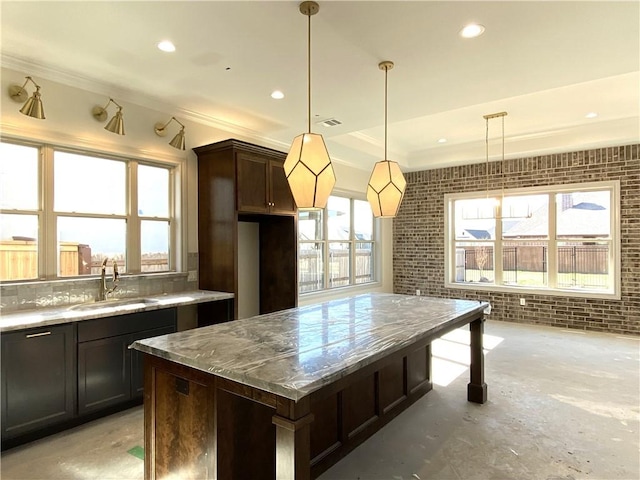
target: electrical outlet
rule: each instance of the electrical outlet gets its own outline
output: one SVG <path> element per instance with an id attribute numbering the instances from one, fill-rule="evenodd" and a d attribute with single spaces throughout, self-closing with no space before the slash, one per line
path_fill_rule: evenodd
<path id="1" fill-rule="evenodd" d="M 520 306 L 524 306 L 526 305 L 526 301 L 525 298 L 520 298 L 519 303 L 520 301 Z"/>
<path id="2" fill-rule="evenodd" d="M 420 296 L 421 294 L 421 293 L 420 289 L 416 289 L 416 296 Z"/>
<path id="3" fill-rule="evenodd" d="M 190 282 L 194 282 L 198 280 L 197 271 L 195 270 L 191 271 L 188 271 L 188 276 L 187 281 Z"/>

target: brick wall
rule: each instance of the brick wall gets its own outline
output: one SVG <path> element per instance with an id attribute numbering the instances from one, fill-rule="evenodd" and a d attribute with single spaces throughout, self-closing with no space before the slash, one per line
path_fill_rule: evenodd
<path id="1" fill-rule="evenodd" d="M 406 173 L 407 188 L 399 214 L 394 221 L 393 239 L 394 293 L 413 294 L 418 287 L 423 295 L 486 300 L 492 303 L 491 319 L 515 322 L 542 324 L 568 328 L 640 335 L 640 144 L 493 162 L 489 163 L 489 184 L 493 189 L 504 184 L 504 189 L 610 180 L 620 180 L 621 228 L 621 300 L 610 300 L 513 293 L 490 293 L 444 287 L 444 194 L 484 190 L 486 175 L 486 163 Z M 525 297 L 526 307 L 519 306 L 519 298 Z"/>

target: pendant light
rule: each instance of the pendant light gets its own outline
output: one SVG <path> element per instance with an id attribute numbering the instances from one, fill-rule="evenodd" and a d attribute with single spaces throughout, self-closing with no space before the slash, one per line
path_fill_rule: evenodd
<path id="1" fill-rule="evenodd" d="M 311 16 L 316 14 L 319 10 L 319 5 L 313 1 L 304 1 L 299 6 L 300 12 L 308 17 L 308 128 L 308 133 L 304 133 L 294 138 L 290 149 L 284 164 L 285 174 L 295 201 L 298 208 L 324 208 L 327 202 L 336 181 L 334 170 L 322 135 L 311 133 Z"/>
<path id="2" fill-rule="evenodd" d="M 376 163 L 374 167 L 368 184 L 367 193 L 367 198 L 372 208 L 373 216 L 381 218 L 392 218 L 396 216 L 403 198 L 406 185 L 406 181 L 397 162 L 387 160 L 387 83 L 388 71 L 394 67 L 393 61 L 383 61 L 378 65 L 380 69 L 385 71 L 385 107 L 384 160 Z"/>

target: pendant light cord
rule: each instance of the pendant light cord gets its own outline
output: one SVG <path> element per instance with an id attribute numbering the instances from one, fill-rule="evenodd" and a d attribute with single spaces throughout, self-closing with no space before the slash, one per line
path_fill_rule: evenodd
<path id="1" fill-rule="evenodd" d="M 486 159 L 486 173 L 485 177 L 486 182 L 486 186 L 485 190 L 487 200 L 488 199 L 489 179 L 489 118 L 485 116 L 486 122 L 485 147 Z"/>
<path id="2" fill-rule="evenodd" d="M 388 118 L 388 97 L 387 99 L 388 91 L 388 68 L 385 68 L 385 114 L 384 121 L 385 125 L 384 138 L 384 159 L 386 160 L 388 159 L 387 154 L 387 140 Z"/>
<path id="3" fill-rule="evenodd" d="M 308 78 L 308 132 L 311 133 L 311 16 L 309 13 L 308 18 Z"/>

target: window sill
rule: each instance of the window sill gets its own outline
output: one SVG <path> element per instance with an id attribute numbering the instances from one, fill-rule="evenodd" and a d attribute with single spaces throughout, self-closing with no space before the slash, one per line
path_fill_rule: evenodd
<path id="1" fill-rule="evenodd" d="M 509 286 L 482 283 L 478 282 L 460 283 L 445 282 L 445 288 L 454 289 L 505 293 L 539 295 L 584 298 L 614 300 L 621 300 L 620 293 L 580 289 L 553 289 L 545 287 L 531 287 Z"/>
<path id="2" fill-rule="evenodd" d="M 362 293 L 367 293 L 375 291 L 381 291 L 382 283 L 377 281 L 375 282 L 371 282 L 341 287 L 338 287 L 299 294 L 299 303 L 302 305 L 306 305 L 323 301 L 342 298 L 347 296 L 356 295 Z"/>

